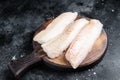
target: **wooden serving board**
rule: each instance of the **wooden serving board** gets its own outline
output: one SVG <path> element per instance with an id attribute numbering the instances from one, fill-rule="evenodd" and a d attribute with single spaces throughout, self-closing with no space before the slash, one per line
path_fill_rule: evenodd
<path id="1" fill-rule="evenodd" d="M 107 45 L 107 35 L 104 29 L 103 29 L 100 36 L 95 43 L 91 51 L 80 65 L 79 67 L 82 67 L 87 66 L 95 62 L 101 58 L 101 57 L 104 53 L 106 49 Z M 72 68 L 72 67 L 69 63 L 65 58 L 65 52 L 63 52 L 62 55 L 59 56 L 59 57 L 52 59 L 48 57 L 47 56 L 43 57 L 43 60 L 48 64 L 52 65 L 56 67 L 57 66 L 58 67 L 67 68 L 69 68 L 67 67 Z M 35 35 L 42 30 L 45 29 L 48 24 L 52 22 L 53 19 L 51 19 L 41 25 L 41 27 L 36 31 Z M 38 45 L 37 42 L 36 44 Z M 87 45 L 86 43 L 85 45 Z"/>

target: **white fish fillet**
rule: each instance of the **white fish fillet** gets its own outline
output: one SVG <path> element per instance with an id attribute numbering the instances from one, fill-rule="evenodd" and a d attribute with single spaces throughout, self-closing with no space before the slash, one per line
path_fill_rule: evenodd
<path id="1" fill-rule="evenodd" d="M 66 12 L 64 13 L 63 13 L 57 17 L 49 24 L 45 30 L 43 30 L 34 37 L 33 40 L 36 41 L 41 44 L 46 42 L 58 35 L 64 31 L 67 26 L 68 25 L 74 21 L 77 17 L 78 13 L 76 12 L 72 13 L 74 12 Z"/>
<path id="2" fill-rule="evenodd" d="M 83 27 L 87 24 L 89 23 L 89 21 L 83 18 L 78 20 L 77 20 L 66 28 L 64 32 L 55 38 L 54 38 L 51 40 L 43 44 L 42 45 L 43 50 L 45 51 L 50 58 L 54 58 L 59 56 L 64 50 L 66 50 L 72 41 Z"/>
<path id="3" fill-rule="evenodd" d="M 91 50 L 95 42 L 100 35 L 100 34 L 102 30 L 103 24 L 100 23 L 100 21 L 93 19 L 91 19 L 88 25 L 87 25 L 83 28 L 72 42 L 70 46 L 67 51 L 65 56 L 66 58 L 70 63 L 75 70 L 86 57 L 87 55 Z"/>

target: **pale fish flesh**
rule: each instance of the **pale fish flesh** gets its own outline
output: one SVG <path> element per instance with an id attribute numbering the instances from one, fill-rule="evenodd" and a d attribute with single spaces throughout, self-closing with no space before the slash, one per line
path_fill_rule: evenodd
<path id="1" fill-rule="evenodd" d="M 71 23 L 77 18 L 78 14 L 77 12 L 67 12 L 63 13 L 54 19 L 47 27 L 47 28 L 38 33 L 33 39 L 35 41 L 39 43 L 40 44 L 44 43 L 55 37 L 63 32 L 67 26 Z"/>
<path id="2" fill-rule="evenodd" d="M 72 66 L 75 70 L 76 69 L 86 57 L 91 50 L 95 42 L 99 37 L 102 30 L 103 25 L 99 20 L 91 19 L 88 25 L 87 25 L 83 28 L 72 42 L 70 46 L 67 51 L 65 56 L 66 58 Z"/>
<path id="3" fill-rule="evenodd" d="M 84 18 L 80 18 L 82 19 L 79 19 L 74 22 L 70 25 L 68 25 L 70 26 L 66 28 L 64 32 L 55 38 L 54 38 L 51 40 L 43 44 L 42 43 L 42 47 L 44 51 L 45 52 L 46 52 L 49 57 L 52 58 L 58 57 L 61 53 L 62 54 L 63 51 L 66 50 L 72 41 L 83 27 L 90 22 L 86 19 Z"/>

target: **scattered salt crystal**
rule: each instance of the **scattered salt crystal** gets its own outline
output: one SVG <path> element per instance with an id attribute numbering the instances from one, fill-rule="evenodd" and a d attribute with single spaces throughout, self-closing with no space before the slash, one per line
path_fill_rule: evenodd
<path id="1" fill-rule="evenodd" d="M 13 55 L 12 60 L 16 60 L 16 56 L 14 56 Z"/>
<path id="2" fill-rule="evenodd" d="M 93 72 L 94 75 L 96 75 L 96 72 Z"/>
<path id="3" fill-rule="evenodd" d="M 113 9 L 110 11 L 114 12 L 116 10 Z"/>
<path id="4" fill-rule="evenodd" d="M 89 68 L 88 71 L 91 71 Z"/>
<path id="5" fill-rule="evenodd" d="M 20 57 L 23 57 L 25 55 L 20 55 Z"/>

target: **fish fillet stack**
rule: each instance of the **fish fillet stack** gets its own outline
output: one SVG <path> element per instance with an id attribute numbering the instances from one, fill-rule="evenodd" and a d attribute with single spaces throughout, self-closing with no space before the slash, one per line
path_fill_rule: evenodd
<path id="1" fill-rule="evenodd" d="M 93 19 L 91 19 L 89 23 L 89 24 L 86 25 L 78 34 L 72 42 L 68 50 L 67 51 L 65 56 L 66 58 L 71 64 L 73 68 L 77 68 L 79 65 L 85 58 L 91 50 L 95 42 L 100 35 L 102 28 L 103 25 L 97 20 Z"/>
<path id="2" fill-rule="evenodd" d="M 49 24 L 45 30 L 43 30 L 34 37 L 33 40 L 36 41 L 41 44 L 46 42 L 57 36 L 62 33 L 69 24 L 70 24 L 77 18 L 78 14 L 77 12 L 72 13 L 74 12 L 65 12 L 67 13 L 63 13 L 57 17 Z"/>
<path id="3" fill-rule="evenodd" d="M 77 20 L 68 27 L 67 28 L 64 32 L 55 38 L 47 42 L 42 45 L 43 50 L 47 53 L 50 58 L 54 58 L 60 55 L 63 51 L 67 49 L 70 44 L 75 37 L 83 27 L 84 26 L 89 22 L 88 20 L 84 19 L 81 19 Z"/>
<path id="4" fill-rule="evenodd" d="M 67 12 L 62 14 L 56 18 L 49 24 L 45 30 L 43 30 L 36 35 L 33 40 L 36 41 L 41 44 L 41 46 L 48 56 L 48 57 L 53 58 L 57 57 L 63 53 L 63 51 L 66 51 L 65 57 L 69 62 L 74 69 L 76 69 L 86 57 L 91 50 L 95 42 L 99 37 L 102 30 L 103 25 L 102 24 L 99 20 L 94 19 L 88 20 L 84 18 L 78 19 L 76 21 L 77 16 L 77 12 Z"/>

